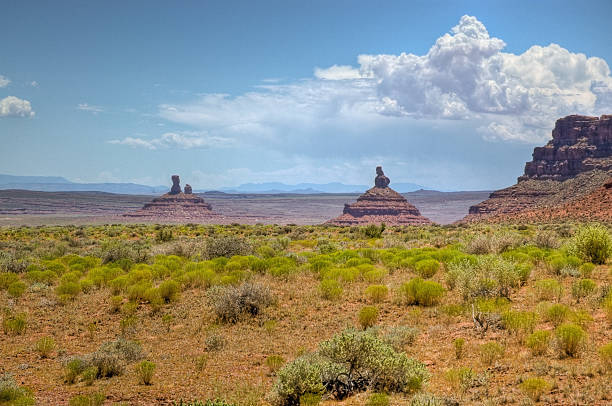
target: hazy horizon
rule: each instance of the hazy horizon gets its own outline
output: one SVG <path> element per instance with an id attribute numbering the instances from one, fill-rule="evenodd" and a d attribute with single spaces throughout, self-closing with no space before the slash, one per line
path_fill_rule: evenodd
<path id="1" fill-rule="evenodd" d="M 612 114 L 610 1 L 591 1 L 587 6 L 568 1 L 513 2 L 509 4 L 482 2 L 389 2 L 375 9 L 367 2 L 344 1 L 282 2 L 181 2 L 179 6 L 157 1 L 88 3 L 63 1 L 51 3 L 12 2 L 4 6 L 0 21 L 11 37 L 0 45 L 0 136 L 3 144 L 0 174 L 61 176 L 82 183 L 129 182 L 147 185 L 167 185 L 170 174 L 178 174 L 197 189 L 232 187 L 248 183 L 281 182 L 287 184 L 340 182 L 346 184 L 371 185 L 376 165 L 382 165 L 393 184 L 413 183 L 439 190 L 492 190 L 514 184 L 535 146 L 546 144 L 556 119 L 569 114 Z"/>

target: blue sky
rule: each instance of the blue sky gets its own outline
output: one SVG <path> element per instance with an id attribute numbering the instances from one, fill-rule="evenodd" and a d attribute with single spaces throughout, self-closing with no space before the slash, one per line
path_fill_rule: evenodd
<path id="1" fill-rule="evenodd" d="M 3 1 L 0 23 L 6 36 L 0 45 L 0 173 L 23 175 L 59 175 L 78 182 L 129 181 L 155 185 L 167 183 L 174 172 L 198 189 L 265 181 L 371 183 L 375 165 L 382 165 L 393 182 L 412 182 L 443 190 L 490 189 L 511 185 L 520 174 L 534 146 L 546 143 L 556 118 L 574 113 L 599 115 L 612 112 L 611 1 L 525 1 L 521 2 L 405 1 L 375 3 L 356 1 L 216 1 L 42 2 Z"/>

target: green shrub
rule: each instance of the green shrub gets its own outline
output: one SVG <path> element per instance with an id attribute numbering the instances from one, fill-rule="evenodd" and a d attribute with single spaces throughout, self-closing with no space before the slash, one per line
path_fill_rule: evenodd
<path id="1" fill-rule="evenodd" d="M 586 343 L 587 336 L 583 329 L 579 326 L 574 324 L 564 324 L 555 328 L 555 335 L 558 348 L 562 357 L 567 356 L 576 357 L 585 345 Z"/>
<path id="2" fill-rule="evenodd" d="M 80 290 L 84 293 L 87 293 L 91 291 L 94 287 L 95 285 L 93 280 L 86 278 L 79 281 Z"/>
<path id="3" fill-rule="evenodd" d="M 384 223 L 381 223 L 380 227 L 374 224 L 371 224 L 361 229 L 363 234 L 366 238 L 381 238 L 382 234 L 386 228 Z"/>
<path id="4" fill-rule="evenodd" d="M 538 402 L 543 394 L 551 390 L 551 385 L 545 380 L 541 378 L 528 378 L 519 384 L 521 390 L 529 397 L 534 401 Z"/>
<path id="5" fill-rule="evenodd" d="M 341 286 L 338 281 L 331 279 L 325 279 L 320 282 L 319 289 L 322 298 L 329 300 L 337 300 L 342 294 L 343 290 Z"/>
<path id="6" fill-rule="evenodd" d="M 156 366 L 155 363 L 145 360 L 136 365 L 136 372 L 140 383 L 146 385 L 150 385 L 153 377 Z"/>
<path id="7" fill-rule="evenodd" d="M 451 287 L 456 286 L 464 299 L 467 300 L 480 297 L 493 297 L 498 296 L 505 297 L 509 297 L 511 289 L 517 287 L 526 280 L 531 269 L 502 258 L 498 256 L 487 255 L 478 257 L 475 261 L 464 259 L 449 263 L 449 271 L 447 274 L 447 281 Z"/>
<path id="8" fill-rule="evenodd" d="M 572 295 L 577 301 L 590 295 L 595 289 L 597 285 L 593 280 L 589 279 L 580 279 L 582 280 L 575 281 L 572 285 Z"/>
<path id="9" fill-rule="evenodd" d="M 383 393 L 372 393 L 368 398 L 365 405 L 368 406 L 389 406 L 390 404 L 389 396 L 387 394 Z"/>
<path id="10" fill-rule="evenodd" d="M 370 285 L 365 291 L 366 296 L 374 303 L 378 303 L 384 301 L 384 300 L 388 294 L 388 287 L 385 285 Z"/>
<path id="11" fill-rule="evenodd" d="M 323 371 L 324 367 L 321 362 L 311 357 L 300 357 L 280 369 L 277 374 L 277 379 L 273 387 L 272 392 L 273 404 L 284 406 L 297 405 L 304 396 L 308 394 L 323 394 L 325 390 L 323 382 Z"/>
<path id="12" fill-rule="evenodd" d="M 55 348 L 55 342 L 53 338 L 51 337 L 43 337 L 37 341 L 36 346 L 36 350 L 42 358 L 48 358 Z"/>
<path id="13" fill-rule="evenodd" d="M 484 364 L 489 365 L 503 357 L 505 350 L 503 346 L 496 342 L 488 342 L 480 346 L 480 357 Z"/>
<path id="14" fill-rule="evenodd" d="M 64 365 L 65 369 L 65 380 L 69 385 L 75 382 L 77 377 L 87 368 L 87 363 L 81 358 L 76 357 L 68 360 Z"/>
<path id="15" fill-rule="evenodd" d="M 172 280 L 166 280 L 160 284 L 158 288 L 159 294 L 164 301 L 168 303 L 176 300 L 180 291 L 180 285 L 176 281 Z"/>
<path id="16" fill-rule="evenodd" d="M 529 335 L 526 340 L 526 346 L 531 349 L 533 356 L 541 355 L 545 354 L 548 350 L 551 337 L 551 332 L 546 330 L 538 330 Z"/>
<path id="17" fill-rule="evenodd" d="M 267 306 L 274 302 L 274 298 L 267 287 L 246 282 L 238 286 L 227 286 L 209 290 L 208 296 L 214 312 L 220 321 L 230 323 L 235 323 L 246 317 L 257 316 Z"/>
<path id="18" fill-rule="evenodd" d="M 558 280 L 554 279 L 541 279 L 543 280 L 536 281 L 534 285 L 535 285 L 536 293 L 539 300 L 558 300 L 561 298 L 563 291 L 563 287 Z"/>
<path id="19" fill-rule="evenodd" d="M 71 299 L 77 296 L 81 292 L 81 288 L 78 282 L 72 281 L 66 281 L 57 286 L 55 290 L 56 294 L 61 297 L 67 297 Z"/>
<path id="20" fill-rule="evenodd" d="M 358 316 L 359 324 L 364 330 L 375 325 L 379 315 L 379 311 L 377 307 L 373 306 L 365 306 L 359 311 Z"/>
<path id="21" fill-rule="evenodd" d="M 400 290 L 400 294 L 407 304 L 416 304 L 426 306 L 431 306 L 438 303 L 446 290 L 439 284 L 432 281 L 426 281 L 420 278 L 413 278 L 408 282 L 401 285 Z"/>
<path id="22" fill-rule="evenodd" d="M 582 260 L 596 264 L 604 264 L 611 254 L 612 252 L 612 238 L 607 230 L 604 226 L 594 225 L 581 227 L 571 241 L 571 251 L 581 258 Z"/>
<path id="23" fill-rule="evenodd" d="M 8 286 L 7 293 L 11 296 L 17 298 L 22 296 L 26 289 L 26 284 L 21 281 L 17 281 L 12 283 Z"/>
<path id="24" fill-rule="evenodd" d="M 365 377 L 370 377 L 370 386 L 373 390 L 395 392 L 412 392 L 421 389 L 429 377 L 427 370 L 423 364 L 407 357 L 404 353 L 398 353 L 371 332 L 358 332 L 351 330 L 347 330 L 320 344 L 318 354 L 324 358 L 339 366 L 349 374 L 347 378 L 349 382 Z"/>
<path id="25" fill-rule="evenodd" d="M 552 304 L 545 309 L 544 313 L 544 317 L 546 321 L 550 321 L 554 326 L 558 326 L 564 322 L 568 319 L 571 313 L 571 309 L 565 305 L 561 304 Z"/>
<path id="26" fill-rule="evenodd" d="M 589 324 L 593 322 L 593 318 L 588 311 L 586 311 L 581 309 L 575 311 L 570 314 L 569 318 L 570 322 L 571 322 L 583 328 L 588 328 Z"/>
<path id="27" fill-rule="evenodd" d="M 30 390 L 26 388 L 19 386 L 11 374 L 0 375 L 0 404 L 4 405 L 27 406 L 34 405 L 35 401 Z"/>
<path id="28" fill-rule="evenodd" d="M 71 398 L 69 402 L 69 406 L 102 406 L 106 400 L 106 396 L 101 393 L 95 393 L 88 395 L 77 395 Z"/>
<path id="29" fill-rule="evenodd" d="M 365 272 L 363 275 L 363 279 L 370 283 L 379 282 L 383 280 L 387 275 L 387 271 L 384 269 L 375 269 Z"/>
<path id="30" fill-rule="evenodd" d="M 419 390 L 425 384 L 429 377 L 427 370 L 423 364 L 407 357 L 405 353 L 398 353 L 392 348 L 370 331 L 347 330 L 319 344 L 319 350 L 313 354 L 300 357 L 279 370 L 271 395 L 273 405 L 298 405 L 306 394 L 322 395 L 327 392 L 333 392 L 336 398 L 340 400 L 353 394 L 370 388 L 379 392 L 411 392 Z"/>
<path id="31" fill-rule="evenodd" d="M 6 290 L 12 284 L 18 281 L 19 281 L 19 277 L 16 273 L 10 272 L 0 272 L 0 290 Z"/>
<path id="32" fill-rule="evenodd" d="M 427 259 L 416 262 L 414 266 L 415 271 L 418 275 L 425 279 L 430 278 L 436 274 L 440 267 L 440 263 L 434 259 Z"/>
<path id="33" fill-rule="evenodd" d="M 609 342 L 609 343 L 600 347 L 599 352 L 600 357 L 602 362 L 604 366 L 608 371 L 612 371 L 612 342 Z"/>
<path id="34" fill-rule="evenodd" d="M 8 335 L 20 335 L 24 333 L 26 329 L 27 325 L 27 317 L 25 313 L 12 314 L 7 312 L 6 311 L 2 325 L 4 333 Z"/>
<path id="35" fill-rule="evenodd" d="M 453 346 L 455 353 L 456 359 L 460 359 L 463 357 L 464 353 L 464 349 L 465 339 L 461 338 L 456 338 L 458 339 L 453 340 Z"/>
<path id="36" fill-rule="evenodd" d="M 82 381 L 88 386 L 92 385 L 96 379 L 98 375 L 98 368 L 94 366 L 92 366 L 84 369 L 81 374 Z"/>
<path id="37" fill-rule="evenodd" d="M 595 265 L 591 263 L 587 262 L 582 264 L 579 268 L 580 273 L 583 278 L 590 278 L 595 268 Z"/>
<path id="38" fill-rule="evenodd" d="M 533 333 L 537 318 L 535 312 L 521 311 L 507 311 L 502 314 L 501 319 L 503 327 L 510 333 L 516 334 L 519 337 L 525 334 Z"/>

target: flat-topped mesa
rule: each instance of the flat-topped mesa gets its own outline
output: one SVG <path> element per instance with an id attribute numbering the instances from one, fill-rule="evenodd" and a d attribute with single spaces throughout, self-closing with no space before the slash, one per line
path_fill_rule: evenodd
<path id="1" fill-rule="evenodd" d="M 406 198 L 389 187 L 390 180 L 384 174 L 381 167 L 377 167 L 376 170 L 375 186 L 367 191 L 359 197 L 355 203 L 351 204 L 345 204 L 342 215 L 334 219 L 328 221 L 327 224 L 340 225 L 352 225 L 375 224 L 384 223 L 388 225 L 414 225 L 431 224 L 431 221 L 420 214 L 419 210 L 407 201 Z"/>
<path id="2" fill-rule="evenodd" d="M 185 185 L 185 189 L 182 193 L 180 186 L 180 180 L 178 175 L 173 175 L 172 180 L 173 184 L 169 192 L 145 204 L 142 209 L 132 212 L 125 213 L 124 216 L 154 220 L 167 221 L 192 221 L 196 220 L 209 219 L 216 216 L 211 207 L 205 200 L 198 196 L 193 194 L 192 188 L 189 184 Z"/>
<path id="3" fill-rule="evenodd" d="M 597 169 L 605 171 L 612 169 L 612 115 L 604 115 L 600 117 L 595 117 L 575 115 L 572 115 L 558 119 L 552 132 L 552 139 L 544 146 L 535 148 L 533 154 L 533 160 L 526 163 L 524 175 L 518 178 L 519 182 L 531 179 L 547 179 L 561 181 L 572 178 L 581 173 Z"/>

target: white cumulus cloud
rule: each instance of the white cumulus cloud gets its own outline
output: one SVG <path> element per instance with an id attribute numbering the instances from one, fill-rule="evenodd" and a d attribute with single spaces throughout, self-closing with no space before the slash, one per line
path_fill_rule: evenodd
<path id="1" fill-rule="evenodd" d="M 397 55 L 358 55 L 357 66 L 335 65 L 328 68 L 315 68 L 314 77 L 286 84 L 271 83 L 241 95 L 205 94 L 193 102 L 182 104 L 164 104 L 159 106 L 159 116 L 172 122 L 191 126 L 214 136 L 229 137 L 243 143 L 262 143 L 280 149 L 301 144 L 325 143 L 330 135 L 344 138 L 350 143 L 355 133 L 374 131 L 391 117 L 409 123 L 424 119 L 432 121 L 463 121 L 472 125 L 483 139 L 540 143 L 548 138 L 556 119 L 569 114 L 609 114 L 612 109 L 612 79 L 609 66 L 605 60 L 570 51 L 556 44 L 534 45 L 521 54 L 503 52 L 506 44 L 502 39 L 491 36 L 482 22 L 471 16 L 463 16 L 457 25 L 437 39 L 425 55 L 405 53 Z M 398 136 L 411 137 L 407 132 Z"/>
<path id="2" fill-rule="evenodd" d="M 32 117 L 36 114 L 32 109 L 30 102 L 13 96 L 9 96 L 5 98 L 0 100 L 0 117 Z"/>
<path id="3" fill-rule="evenodd" d="M 201 134 L 193 133 L 177 133 L 169 132 L 162 134 L 159 138 L 127 137 L 121 140 L 114 140 L 108 141 L 112 144 L 125 145 L 133 147 L 138 147 L 153 150 L 169 148 L 189 149 L 194 148 L 204 148 L 226 146 L 231 144 L 231 140 L 220 137 L 212 137 Z"/>
<path id="4" fill-rule="evenodd" d="M 0 88 L 1 88 L 5 87 L 9 85 L 11 81 L 7 78 L 2 75 L 0 75 Z"/>
<path id="5" fill-rule="evenodd" d="M 314 72 L 315 77 L 319 79 L 332 80 L 358 79 L 362 77 L 362 76 L 359 70 L 347 65 L 334 65 L 330 67 L 325 69 L 317 67 Z"/>

